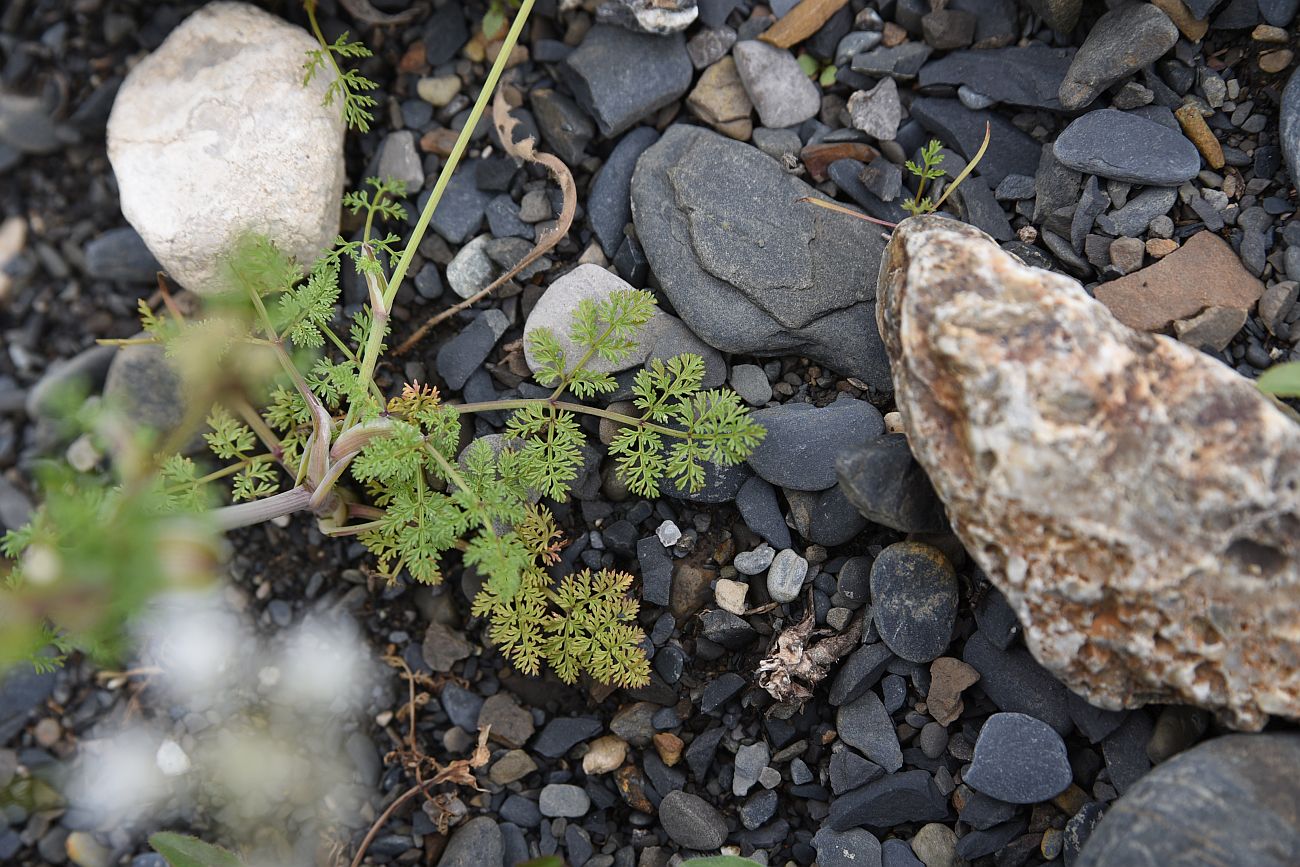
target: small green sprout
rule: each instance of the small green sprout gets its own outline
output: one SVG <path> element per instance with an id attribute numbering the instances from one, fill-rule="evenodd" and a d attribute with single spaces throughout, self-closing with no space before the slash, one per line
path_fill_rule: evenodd
<path id="1" fill-rule="evenodd" d="M 308 59 L 304 65 L 304 86 L 310 83 L 318 72 L 332 71 L 333 77 L 327 88 L 323 103 L 330 106 L 339 98 L 344 119 L 349 127 L 364 132 L 368 132 L 374 119 L 370 109 L 376 105 L 376 100 L 366 92 L 378 89 L 378 83 L 362 75 L 355 69 L 343 69 L 337 60 L 371 57 L 373 53 L 362 42 L 348 41 L 349 33 L 345 32 L 332 43 L 326 41 L 316 17 L 317 0 L 303 0 L 311 28 L 321 48 L 308 52 Z"/>

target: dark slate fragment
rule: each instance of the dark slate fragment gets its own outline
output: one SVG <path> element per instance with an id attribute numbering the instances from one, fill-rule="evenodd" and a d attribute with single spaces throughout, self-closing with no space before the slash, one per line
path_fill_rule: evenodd
<path id="1" fill-rule="evenodd" d="M 1122 725 L 1129 711 L 1125 710 L 1114 711 L 1096 707 L 1080 696 L 1072 692 L 1067 692 L 1067 707 L 1076 727 L 1091 742 L 1095 744 L 1101 741 Z"/>
<path id="2" fill-rule="evenodd" d="M 453 174 L 447 185 L 429 225 L 450 244 L 461 245 L 476 233 L 482 223 L 487 205 L 491 199 L 491 194 L 478 189 L 474 170 L 462 170 Z M 416 213 L 423 210 L 431 194 L 431 190 L 424 190 L 418 198 Z"/>
<path id="3" fill-rule="evenodd" d="M 1300 5 L 1300 0 L 1258 0 L 1258 6 L 1259 12 L 1265 23 L 1273 26 L 1285 28 L 1290 25 Z"/>
<path id="4" fill-rule="evenodd" d="M 956 86 L 967 84 L 994 100 L 1012 105 L 1060 111 L 1061 107 L 1057 93 L 1075 52 L 1074 48 L 1054 48 L 1042 45 L 1000 48 L 993 50 L 968 50 L 951 52 L 942 58 L 928 63 L 920 71 L 918 82 L 923 87 L 942 85 Z"/>
<path id="5" fill-rule="evenodd" d="M 786 491 L 786 497 L 796 531 L 807 541 L 827 547 L 833 547 L 847 543 L 859 534 L 867 525 L 867 521 L 849 501 L 837 485 L 821 492 Z"/>
<path id="6" fill-rule="evenodd" d="M 1073 776 L 1064 741 L 1050 726 L 1038 719 L 1021 713 L 998 713 L 989 717 L 982 728 L 976 743 L 973 761 L 962 780 L 976 790 L 1004 802 L 1016 804 L 1035 804 L 1051 799 L 1070 786 Z"/>
<path id="7" fill-rule="evenodd" d="M 709 779 L 708 774 L 722 738 L 726 732 L 725 726 L 720 725 L 715 726 L 695 736 L 684 752 L 684 756 L 692 775 L 696 781 L 702 784 Z"/>
<path id="8" fill-rule="evenodd" d="M 812 842 L 817 851 L 817 864 L 821 867 L 882 867 L 882 850 L 880 842 L 870 833 L 862 829 L 855 829 L 839 832 L 823 825 L 814 837 Z"/>
<path id="9" fill-rule="evenodd" d="M 1041 225 L 1052 214 L 1061 208 L 1075 204 L 1082 179 L 1081 173 L 1069 168 L 1056 159 L 1051 147 L 1042 147 L 1035 175 L 1035 199 L 1032 219 L 1034 223 Z"/>
<path id="10" fill-rule="evenodd" d="M 449 62 L 470 39 L 463 6 L 457 3 L 446 3 L 440 7 L 427 19 L 422 38 L 424 45 L 426 58 L 430 66 L 436 67 Z"/>
<path id="11" fill-rule="evenodd" d="M 1153 733 L 1153 724 L 1148 712 L 1140 708 L 1131 712 L 1119 727 L 1102 741 L 1102 752 L 1111 781 L 1117 791 L 1123 796 L 1152 766 L 1146 749 Z"/>
<path id="12" fill-rule="evenodd" d="M 490 234 L 496 238 L 515 237 L 531 241 L 535 236 L 535 231 L 532 225 L 523 222 L 519 217 L 520 207 L 507 194 L 501 194 L 491 200 L 485 210 Z"/>
<path id="13" fill-rule="evenodd" d="M 899 770 L 903 764 L 902 750 L 893 723 L 880 698 L 869 689 L 852 702 L 840 706 L 836 715 L 836 728 L 840 739 L 850 746 L 856 748 L 887 772 L 892 773 Z"/>
<path id="14" fill-rule="evenodd" d="M 933 50 L 923 42 L 906 42 L 900 45 L 891 47 L 881 46 L 854 56 L 850 65 L 854 71 L 875 77 L 890 76 L 903 81 L 914 79 Z"/>
<path id="15" fill-rule="evenodd" d="M 493 309 L 484 312 L 452 338 L 441 345 L 435 359 L 435 363 L 439 374 L 452 391 L 460 391 L 474 371 L 480 367 L 490 354 L 509 323 L 505 315 Z"/>
<path id="16" fill-rule="evenodd" d="M 1153 186 L 1176 186 L 1196 176 L 1200 169 L 1200 156 L 1193 144 L 1182 134 L 1138 115 L 1113 109 L 1100 109 L 1081 116 L 1064 129 L 1052 145 L 1055 157 L 1069 168 L 1115 180 Z"/>
<path id="17" fill-rule="evenodd" d="M 616 26 L 597 24 L 588 31 L 581 44 L 560 66 L 559 75 L 588 113 L 594 117 L 603 135 L 613 137 L 627 130 L 640 120 L 684 95 L 692 82 L 693 68 L 681 33 L 665 36 L 636 33 Z"/>
<path id="18" fill-rule="evenodd" d="M 1073 867 L 1077 864 L 1082 850 L 1106 812 L 1106 805 L 1097 801 L 1091 801 L 1084 804 L 1075 815 L 1067 821 L 1063 836 L 1062 856 L 1065 867 Z"/>
<path id="19" fill-rule="evenodd" d="M 898 223 L 909 215 L 897 201 L 899 195 L 895 194 L 895 200 L 884 200 L 863 177 L 863 173 L 870 167 L 856 160 L 842 159 L 832 162 L 827 169 L 828 175 L 840 190 L 851 198 L 867 215 L 889 222 Z M 899 177 L 899 193 L 903 192 L 901 171 Z"/>
<path id="20" fill-rule="evenodd" d="M 698 0 L 699 19 L 706 27 L 715 28 L 723 26 L 732 10 L 741 5 L 741 0 Z"/>
<path id="21" fill-rule="evenodd" d="M 546 88 L 536 88 L 530 94 L 530 103 L 544 144 L 568 165 L 577 165 L 584 159 L 587 146 L 595 134 L 595 128 L 587 114 L 570 98 L 557 90 Z"/>
<path id="22" fill-rule="evenodd" d="M 1022 817 L 985 830 L 975 830 L 968 833 L 958 840 L 956 851 L 963 860 L 971 861 L 997 852 L 1026 832 L 1028 825 L 1028 818 Z"/>
<path id="23" fill-rule="evenodd" d="M 945 144 L 954 147 L 968 160 L 972 158 L 983 143 L 987 122 L 991 129 L 989 148 L 975 171 L 991 187 L 996 187 L 1008 174 L 1028 174 L 1037 166 L 1042 146 L 1001 115 L 986 111 L 971 111 L 955 99 L 922 97 L 914 100 L 911 107 L 912 116 Z"/>
<path id="24" fill-rule="evenodd" d="M 973 828 L 982 830 L 991 828 L 996 825 L 1007 822 L 1014 818 L 1021 806 L 1002 801 L 971 788 L 967 793 L 959 814 L 960 820 Z"/>
<path id="25" fill-rule="evenodd" d="M 1281 733 L 1235 734 L 1210 740 L 1167 761 L 1136 783 L 1124 797 L 1114 803 L 1086 843 L 1076 863 L 1081 867 L 1108 867 L 1131 864 L 1175 864 L 1195 853 L 1220 853 L 1222 862 L 1253 867 L 1282 867 L 1295 864 L 1295 853 L 1300 850 L 1300 779 L 1294 771 L 1300 764 L 1300 735 Z"/>
<path id="26" fill-rule="evenodd" d="M 477 731 L 477 720 L 484 701 L 482 697 L 463 688 L 454 683 L 448 683 L 439 694 L 439 699 L 444 711 L 452 723 L 468 732 Z"/>
<path id="27" fill-rule="evenodd" d="M 1109 197 L 1106 192 L 1101 190 L 1096 175 L 1089 175 L 1081 194 L 1070 225 L 1070 241 L 1076 252 L 1082 252 L 1085 237 L 1091 230 L 1096 219 L 1110 204 Z"/>
<path id="28" fill-rule="evenodd" d="M 589 224 L 606 255 L 613 258 L 624 238 L 624 228 L 631 220 L 630 185 L 637 161 L 642 153 L 659 139 L 659 133 L 650 127 L 637 127 L 621 137 L 594 178 L 585 202 Z"/>
<path id="29" fill-rule="evenodd" d="M 793 546 L 789 529 L 785 522 L 775 488 L 761 477 L 753 476 L 742 485 L 735 498 L 735 503 L 746 525 L 777 550 L 782 550 Z"/>
<path id="30" fill-rule="evenodd" d="M 1252 28 L 1260 22 L 1257 0 L 1231 0 L 1213 20 L 1213 28 L 1218 31 L 1229 30 L 1242 30 Z"/>
<path id="31" fill-rule="evenodd" d="M 831 758 L 829 772 L 832 792 L 837 795 L 850 791 L 885 775 L 884 769 L 877 764 L 863 757 L 852 749 L 844 748 L 833 750 Z"/>
<path id="32" fill-rule="evenodd" d="M 116 282 L 153 284 L 161 267 L 134 228 L 126 226 L 104 232 L 86 244 L 84 251 L 85 264 L 87 273 L 91 278 Z"/>
<path id="33" fill-rule="evenodd" d="M 758 635 L 748 622 L 736 615 L 721 609 L 711 609 L 700 614 L 704 637 L 730 650 L 738 650 L 746 648 Z"/>
<path id="34" fill-rule="evenodd" d="M 904 823 L 921 823 L 946 820 L 949 814 L 947 801 L 937 788 L 930 774 L 920 769 L 888 775 L 838 797 L 831 802 L 827 823 L 834 829 L 842 831 L 861 826 L 884 829 Z"/>
<path id="35" fill-rule="evenodd" d="M 982 230 L 998 241 L 1008 241 L 1015 237 L 1011 224 L 993 192 L 983 178 L 969 175 L 955 192 L 954 197 L 958 214 L 962 220 Z"/>
<path id="36" fill-rule="evenodd" d="M 840 488 L 863 516 L 872 521 L 902 532 L 945 532 L 948 526 L 942 504 L 923 470 L 912 454 L 905 434 L 897 433 L 880 436 L 858 449 L 840 453 L 836 460 L 836 473 Z"/>
<path id="37" fill-rule="evenodd" d="M 788 489 L 804 491 L 822 491 L 836 484 L 835 463 L 837 456 L 880 435 L 884 430 L 883 417 L 869 402 L 844 397 L 821 409 L 805 403 L 788 403 L 752 412 L 751 418 L 767 430 L 766 436 L 749 458 L 749 463 L 760 476 L 772 483 Z"/>
<path id="38" fill-rule="evenodd" d="M 663 493 L 669 497 L 690 502 L 712 504 L 733 502 L 743 484 L 752 477 L 752 471 L 746 463 L 727 466 L 705 461 L 703 465 L 704 469 L 704 482 L 699 491 L 690 491 L 679 484 L 680 480 L 672 480 L 663 486 Z"/>
<path id="39" fill-rule="evenodd" d="M 701 696 L 700 703 L 700 710 L 705 713 L 712 713 L 722 708 L 724 704 L 741 690 L 745 684 L 744 678 L 733 672 L 725 672 L 706 686 Z"/>
<path id="40" fill-rule="evenodd" d="M 883 842 L 881 852 L 882 856 L 881 867 L 926 867 L 916 856 L 907 842 L 898 838 L 890 838 Z"/>
<path id="41" fill-rule="evenodd" d="M 1041 719 L 1063 736 L 1072 730 L 1073 724 L 1068 711 L 1065 686 L 1045 669 L 1023 648 L 1002 650 L 994 646 L 979 630 L 968 639 L 963 652 L 963 660 L 980 672 L 982 679 L 971 689 L 982 689 L 1001 711 L 1026 713 Z"/>
<path id="42" fill-rule="evenodd" d="M 714 850 L 721 846 L 726 839 L 728 829 L 725 821 L 715 808 L 698 796 L 682 791 L 674 791 L 664 796 L 659 808 L 659 821 L 664 830 L 673 841 L 685 848 L 699 850 Z"/>
<path id="43" fill-rule="evenodd" d="M 638 540 L 636 550 L 642 578 L 642 598 L 649 603 L 665 607 L 670 604 L 673 567 L 672 559 L 657 536 L 651 536 Z"/>
<path id="44" fill-rule="evenodd" d="M 52 672 L 37 673 L 28 665 L 12 667 L 0 680 L 0 745 L 7 743 L 25 726 L 29 714 L 44 702 L 52 692 L 56 681 L 56 674 Z"/>
<path id="45" fill-rule="evenodd" d="M 567 754 L 570 749 L 579 743 L 597 736 L 603 731 L 603 725 L 600 720 L 583 717 L 557 717 L 548 722 L 535 739 L 529 749 L 547 758 L 559 758 Z"/>

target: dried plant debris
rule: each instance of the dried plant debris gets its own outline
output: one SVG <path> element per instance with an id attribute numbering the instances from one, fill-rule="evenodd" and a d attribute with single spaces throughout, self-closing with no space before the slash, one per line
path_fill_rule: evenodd
<path id="1" fill-rule="evenodd" d="M 828 674 L 831 667 L 859 643 L 863 625 L 861 616 L 854 620 L 845 631 L 838 633 L 824 629 L 814 629 L 814 612 L 810 601 L 807 614 L 801 621 L 777 634 L 766 657 L 760 661 L 757 669 L 758 683 L 779 703 L 769 710 L 770 716 L 787 717 L 799 711 L 813 696 L 816 687 Z"/>

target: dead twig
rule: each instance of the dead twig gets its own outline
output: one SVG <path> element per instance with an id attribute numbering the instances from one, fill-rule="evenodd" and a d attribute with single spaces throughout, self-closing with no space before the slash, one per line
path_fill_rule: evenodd
<path id="1" fill-rule="evenodd" d="M 397 356 L 404 355 L 433 328 L 457 313 L 468 308 L 489 295 L 552 249 L 567 235 L 576 213 L 577 199 L 576 186 L 569 168 L 556 156 L 538 151 L 535 141 L 531 136 L 515 143 L 513 134 L 519 121 L 510 114 L 501 89 L 497 90 L 493 104 L 493 121 L 505 151 L 516 158 L 543 166 L 548 170 L 560 188 L 563 196 L 561 211 L 552 227 L 541 232 L 533 249 L 514 266 L 479 292 L 430 318 L 392 352 Z"/>

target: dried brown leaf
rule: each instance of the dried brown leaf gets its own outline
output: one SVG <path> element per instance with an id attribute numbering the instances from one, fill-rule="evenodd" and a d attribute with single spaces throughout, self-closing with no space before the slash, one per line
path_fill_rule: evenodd
<path id="1" fill-rule="evenodd" d="M 812 36 L 827 22 L 834 13 L 847 4 L 848 0 L 803 0 L 782 17 L 768 30 L 759 37 L 763 41 L 767 42 L 781 48 L 788 48 Z"/>
<path id="2" fill-rule="evenodd" d="M 450 308 L 432 317 L 394 350 L 395 355 L 404 355 L 436 325 L 477 302 L 511 279 L 553 248 L 567 235 L 576 214 L 577 200 L 576 186 L 570 170 L 558 157 L 537 150 L 536 142 L 531 136 L 517 142 L 513 138 L 519 121 L 512 116 L 504 95 L 504 88 L 499 87 L 493 99 L 493 122 L 505 151 L 516 158 L 546 167 L 561 190 L 563 198 L 560 212 L 553 226 L 540 232 L 535 247 L 514 266 L 482 290 Z"/>
<path id="3" fill-rule="evenodd" d="M 811 699 L 815 688 L 827 675 L 831 666 L 858 644 L 863 626 L 862 617 L 858 618 L 843 632 L 827 636 L 814 643 L 813 638 L 826 633 L 814 633 L 814 615 L 810 604 L 808 614 L 798 623 L 783 630 L 775 637 L 768 655 L 760 661 L 756 672 L 759 684 L 779 703 L 771 710 L 775 716 L 788 711 L 795 712 Z"/>
<path id="4" fill-rule="evenodd" d="M 379 25 L 394 25 L 407 23 L 419 15 L 421 11 L 418 7 L 410 8 L 402 12 L 391 14 L 380 11 L 367 0 L 340 0 L 340 5 L 357 20 L 365 23 Z"/>

